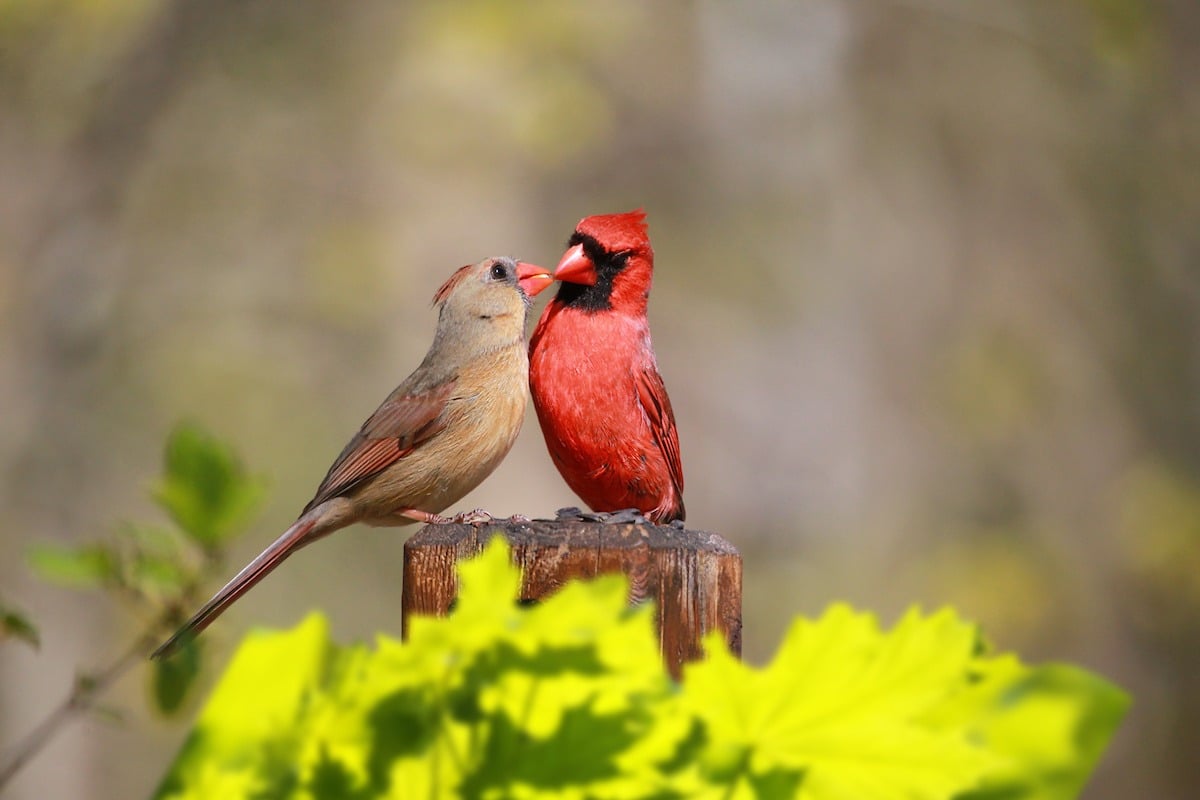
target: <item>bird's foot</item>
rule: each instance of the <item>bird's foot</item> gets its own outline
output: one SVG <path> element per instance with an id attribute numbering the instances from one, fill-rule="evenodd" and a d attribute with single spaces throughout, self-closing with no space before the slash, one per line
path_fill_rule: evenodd
<path id="1" fill-rule="evenodd" d="M 513 514 L 504 521 L 509 524 L 519 524 L 528 523 L 532 521 L 528 516 L 521 514 Z"/>
<path id="2" fill-rule="evenodd" d="M 611 512 L 601 512 L 583 511 L 576 507 L 569 507 L 556 510 L 556 521 L 573 521 L 596 522 L 603 524 L 647 524 L 649 521 L 639 509 L 633 508 L 624 509 Z"/>
<path id="3" fill-rule="evenodd" d="M 556 510 L 555 515 L 555 521 L 572 521 L 579 520 L 583 513 L 579 507 L 564 507 Z"/>
<path id="4" fill-rule="evenodd" d="M 495 518 L 488 512 L 479 508 L 469 511 L 456 514 L 450 521 L 456 524 L 468 524 L 476 527 L 493 522 Z"/>
<path id="5" fill-rule="evenodd" d="M 451 517 L 444 516 L 416 509 L 401 509 L 395 514 L 417 521 L 432 525 L 461 524 L 469 524 L 475 526 L 483 525 L 494 521 L 494 517 L 485 510 L 477 508 L 470 511 L 458 513 Z"/>
<path id="6" fill-rule="evenodd" d="M 600 520 L 603 524 L 633 524 L 640 525 L 650 523 L 639 508 L 629 508 L 607 513 L 604 519 Z"/>

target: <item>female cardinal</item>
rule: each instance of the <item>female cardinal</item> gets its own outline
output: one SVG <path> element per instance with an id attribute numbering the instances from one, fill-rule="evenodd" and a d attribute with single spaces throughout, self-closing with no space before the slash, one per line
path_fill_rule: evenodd
<path id="1" fill-rule="evenodd" d="M 526 405 L 527 357 L 523 333 L 531 298 L 553 282 L 546 269 L 507 258 L 492 258 L 458 269 L 433 297 L 440 314 L 433 342 L 421 365 L 370 416 L 336 460 L 296 522 L 227 584 L 177 632 L 151 655 L 156 658 L 171 654 L 185 638 L 197 635 L 228 607 L 296 550 L 356 521 L 377 526 L 448 522 L 437 514 L 466 495 L 487 477 L 509 451 L 522 424 Z"/>
<path id="2" fill-rule="evenodd" d="M 579 223 L 553 276 L 564 283 L 542 314 L 530 341 L 530 385 L 534 405 L 550 455 L 569 487 L 595 512 L 637 508 L 658 524 L 684 518 L 683 479 L 677 433 L 672 408 L 656 364 L 646 315 L 654 258 L 643 211 L 586 217 Z"/>

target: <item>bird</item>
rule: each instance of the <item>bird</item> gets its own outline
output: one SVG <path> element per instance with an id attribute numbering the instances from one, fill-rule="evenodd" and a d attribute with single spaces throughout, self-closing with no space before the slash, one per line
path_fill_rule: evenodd
<path id="1" fill-rule="evenodd" d="M 566 483 L 593 511 L 606 512 L 635 508 L 657 525 L 685 519 L 684 482 L 677 429 L 672 406 L 656 362 L 647 316 L 654 258 L 643 209 L 628 212 L 585 217 L 577 224 L 553 276 L 561 285 L 541 315 L 530 340 L 530 386 L 533 403 L 549 454 Z"/>
<path id="2" fill-rule="evenodd" d="M 383 526 L 463 521 L 467 514 L 451 520 L 438 514 L 479 485 L 508 453 L 522 425 L 526 407 L 528 360 L 524 331 L 532 297 L 553 283 L 547 269 L 505 257 L 494 257 L 458 269 L 433 296 L 438 318 L 434 339 L 423 361 L 383 402 L 342 450 L 294 524 L 235 576 L 150 656 L 163 659 L 200 633 L 241 596 L 297 550 L 355 522 Z"/>

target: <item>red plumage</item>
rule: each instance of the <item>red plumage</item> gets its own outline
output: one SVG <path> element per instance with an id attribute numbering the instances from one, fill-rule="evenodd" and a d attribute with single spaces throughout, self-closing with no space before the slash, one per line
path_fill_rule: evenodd
<path id="1" fill-rule="evenodd" d="M 554 276 L 564 283 L 542 314 L 530 341 L 530 385 L 534 406 L 552 459 L 570 488 L 594 511 L 636 508 L 658 523 L 684 518 L 683 479 L 675 417 L 654 356 L 646 313 L 654 260 L 643 211 L 632 212 L 587 217 L 578 224 Z"/>

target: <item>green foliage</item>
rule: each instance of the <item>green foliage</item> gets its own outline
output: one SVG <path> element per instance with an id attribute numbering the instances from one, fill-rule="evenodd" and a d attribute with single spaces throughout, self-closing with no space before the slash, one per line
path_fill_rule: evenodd
<path id="1" fill-rule="evenodd" d="M 152 491 L 156 501 L 178 527 L 123 522 L 107 540 L 71 545 L 40 543 L 28 549 L 27 562 L 38 575 L 54 584 L 81 589 L 102 589 L 161 611 L 150 637 L 177 624 L 180 613 L 198 604 L 197 594 L 220 563 L 223 549 L 248 523 L 263 498 L 264 480 L 248 473 L 230 447 L 193 424 L 181 424 L 170 434 L 165 449 L 163 474 Z M 151 695 L 158 710 L 166 715 L 180 710 L 202 668 L 201 650 L 193 644 L 171 659 L 153 662 Z"/>
<path id="2" fill-rule="evenodd" d="M 22 641 L 35 648 L 40 647 L 40 637 L 36 627 L 24 613 L 0 602 L 0 641 L 11 639 Z"/>
<path id="3" fill-rule="evenodd" d="M 221 544 L 246 523 L 261 501 L 264 488 L 263 482 L 250 476 L 231 449 L 195 425 L 186 423 L 178 426 L 167 441 L 164 474 L 154 491 L 155 498 L 160 505 L 192 540 L 206 548 Z"/>
<path id="4" fill-rule="evenodd" d="M 108 541 L 71 545 L 44 542 L 29 548 L 26 561 L 44 580 L 74 588 L 110 588 L 144 598 L 171 599 L 197 582 L 203 567 L 217 561 L 220 546 L 245 527 L 263 498 L 263 479 L 249 475 L 231 448 L 193 424 L 181 424 L 171 433 L 166 444 L 163 474 L 152 491 L 157 504 L 176 522 L 178 529 L 124 522 Z M 187 550 L 199 548 L 199 560 Z"/>
<path id="5" fill-rule="evenodd" d="M 185 643 L 171 658 L 161 659 L 152 662 L 153 673 L 152 688 L 156 708 L 163 714 L 171 714 L 179 710 L 199 675 L 202 666 L 200 642 L 193 640 Z"/>
<path id="6" fill-rule="evenodd" d="M 450 619 L 414 618 L 405 644 L 381 636 L 376 649 L 332 645 L 324 620 L 314 614 L 290 632 L 253 634 L 242 645 L 156 795 L 160 798 L 255 797 L 338 798 L 687 798 L 924 799 L 945 798 L 1046 800 L 1074 797 L 1127 708 L 1126 696 L 1102 680 L 1070 667 L 1028 668 L 1013 657 L 988 653 L 971 625 L 949 610 L 927 615 L 912 610 L 888 633 L 869 615 L 834 605 L 818 620 L 797 620 L 769 665 L 761 669 L 741 664 L 715 636 L 707 642 L 710 658 L 687 668 L 681 685 L 671 681 L 661 666 L 649 607 L 628 608 L 625 581 L 617 576 L 570 584 L 544 604 L 526 608 L 515 604 L 519 576 L 498 536 L 482 557 L 462 565 L 460 599 Z"/>
<path id="7" fill-rule="evenodd" d="M 52 583 L 73 588 L 98 588 L 113 584 L 119 577 L 119 567 L 116 553 L 106 546 L 91 544 L 79 546 L 68 546 L 51 543 L 40 543 L 31 547 L 26 555 L 28 565 L 42 578 Z"/>

